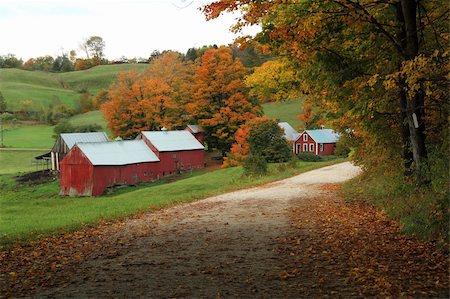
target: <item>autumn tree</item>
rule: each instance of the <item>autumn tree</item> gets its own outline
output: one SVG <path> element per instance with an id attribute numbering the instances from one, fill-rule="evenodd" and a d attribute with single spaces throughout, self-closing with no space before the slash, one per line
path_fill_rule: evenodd
<path id="1" fill-rule="evenodd" d="M 257 116 L 260 112 L 260 108 L 258 104 L 250 100 L 244 81 L 246 70 L 240 61 L 233 59 L 232 53 L 229 48 L 222 47 L 208 50 L 203 54 L 200 64 L 197 69 L 194 78 L 193 102 L 188 105 L 188 110 L 196 121 L 202 126 L 205 133 L 205 141 L 210 148 L 217 148 L 224 154 L 229 150 L 234 139 L 234 135 L 239 127 L 248 120 Z"/>
<path id="2" fill-rule="evenodd" d="M 245 82 L 250 91 L 250 95 L 259 99 L 261 103 L 272 102 L 287 101 L 297 99 L 301 96 L 300 84 L 297 78 L 297 75 L 292 62 L 286 59 L 278 59 L 265 62 L 262 66 L 256 67 L 254 72 L 246 78 Z"/>
<path id="3" fill-rule="evenodd" d="M 118 78 L 108 91 L 109 100 L 101 106 L 110 129 L 113 135 L 125 138 L 133 138 L 142 130 L 159 130 L 164 127 L 170 129 L 182 128 L 187 122 L 189 118 L 185 109 L 187 101 L 190 97 L 190 88 L 192 77 L 190 66 L 183 62 L 179 53 L 171 52 L 167 52 L 151 61 L 148 70 L 143 74 L 132 72 L 119 74 Z"/>
<path id="4" fill-rule="evenodd" d="M 356 160 L 368 167 L 386 166 L 390 169 L 404 168 L 406 175 L 413 168 L 417 185 L 427 184 L 430 175 L 428 159 L 427 139 L 430 129 L 441 132 L 441 140 L 448 140 L 447 128 L 442 126 L 442 120 L 447 113 L 448 83 L 448 52 L 444 45 L 448 44 L 448 7 L 444 1 L 414 1 L 406 0 L 372 1 L 337 0 L 333 1 L 238 1 L 220 0 L 205 6 L 203 10 L 209 19 L 216 18 L 223 12 L 241 10 L 242 17 L 233 29 L 238 32 L 245 25 L 259 24 L 263 28 L 255 38 L 279 55 L 285 55 L 296 61 L 299 66 L 298 73 L 305 91 L 330 114 L 336 119 L 335 125 L 343 129 L 352 128 L 357 143 L 355 154 Z M 396 161 L 403 161 L 403 165 L 391 166 Z"/>

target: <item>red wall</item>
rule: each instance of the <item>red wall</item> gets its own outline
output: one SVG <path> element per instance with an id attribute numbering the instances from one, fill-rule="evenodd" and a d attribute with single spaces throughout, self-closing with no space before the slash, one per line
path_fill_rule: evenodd
<path id="1" fill-rule="evenodd" d="M 77 147 L 74 147 L 65 157 L 61 162 L 60 167 L 60 195 L 83 196 L 88 196 L 92 194 L 93 186 L 93 167 L 91 163 Z"/>
<path id="2" fill-rule="evenodd" d="M 203 149 L 198 150 L 181 151 L 167 152 L 155 152 L 158 156 L 160 160 L 160 170 L 164 176 L 169 175 L 175 173 L 179 170 L 182 171 L 186 171 L 191 169 L 204 168 L 205 160 L 204 156 L 205 154 Z"/>
<path id="3" fill-rule="evenodd" d="M 308 146 L 306 153 L 311 153 L 315 154 L 316 152 L 316 147 L 319 147 L 318 150 L 318 155 L 330 155 L 334 154 L 335 144 L 336 143 L 324 143 L 323 146 L 323 151 L 320 151 L 320 146 L 320 145 L 315 142 L 311 137 L 305 133 L 304 133 L 295 141 L 294 146 L 295 154 L 303 153 L 303 144 L 307 144 Z M 307 141 L 303 141 L 303 137 L 305 134 L 308 136 Z M 314 144 L 314 148 L 313 151 L 310 151 L 310 144 Z"/>

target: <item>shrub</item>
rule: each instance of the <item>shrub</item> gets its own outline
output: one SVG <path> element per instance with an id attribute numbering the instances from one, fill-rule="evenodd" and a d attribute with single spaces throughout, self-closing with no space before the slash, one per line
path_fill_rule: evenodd
<path id="1" fill-rule="evenodd" d="M 312 153 L 299 153 L 297 156 L 299 160 L 300 160 L 308 162 L 318 162 L 323 160 L 323 157 L 318 155 L 316 155 Z"/>
<path id="2" fill-rule="evenodd" d="M 246 158 L 243 163 L 244 175 L 248 176 L 255 175 L 261 176 L 266 174 L 267 172 L 267 163 L 264 157 L 260 154 L 254 154 L 250 153 Z"/>

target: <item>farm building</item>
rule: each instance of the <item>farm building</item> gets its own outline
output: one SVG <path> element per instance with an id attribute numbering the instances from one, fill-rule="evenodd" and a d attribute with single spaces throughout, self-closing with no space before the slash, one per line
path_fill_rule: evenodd
<path id="1" fill-rule="evenodd" d="M 186 125 L 188 126 L 184 129 L 194 135 L 194 136 L 202 145 L 205 136 L 204 131 L 203 131 L 201 126 L 197 125 Z"/>
<path id="2" fill-rule="evenodd" d="M 160 160 L 162 174 L 163 176 L 175 173 L 198 168 L 203 168 L 205 164 L 205 155 L 204 146 L 189 132 L 185 130 L 171 131 L 163 130 L 161 131 L 143 131 L 136 139 L 143 139 L 150 147 L 153 150 Z"/>
<path id="3" fill-rule="evenodd" d="M 289 123 L 285 122 L 280 122 L 279 121 L 278 126 L 284 130 L 284 136 L 286 139 L 290 144 L 294 143 L 297 138 L 299 134 Z"/>
<path id="4" fill-rule="evenodd" d="M 60 162 L 71 149 L 75 144 L 82 142 L 109 142 L 108 138 L 105 132 L 90 132 L 86 133 L 63 133 L 59 136 L 50 152 L 40 156 L 34 158 L 37 159 L 51 159 L 51 170 L 60 170 Z"/>
<path id="5" fill-rule="evenodd" d="M 330 129 L 319 129 L 317 130 L 306 130 L 298 135 L 298 136 L 294 143 L 295 154 L 304 153 L 312 153 L 318 155 L 330 155 L 334 154 L 335 145 L 339 138 L 339 135 Z"/>
<path id="6" fill-rule="evenodd" d="M 60 195 L 79 196 L 97 196 L 103 194 L 106 188 L 115 185 L 132 185 L 142 182 L 155 180 L 160 177 L 159 160 L 143 140 L 133 140 L 131 141 L 104 142 L 88 143 L 76 143 L 60 163 L 61 168 L 60 177 Z"/>

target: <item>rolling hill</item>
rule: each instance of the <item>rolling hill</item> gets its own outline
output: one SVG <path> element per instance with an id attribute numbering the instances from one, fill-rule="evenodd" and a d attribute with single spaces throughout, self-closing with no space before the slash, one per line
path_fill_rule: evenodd
<path id="1" fill-rule="evenodd" d="M 134 69 L 139 72 L 142 72 L 149 66 L 145 64 L 121 64 L 119 65 L 110 65 L 98 66 L 87 70 L 64 73 L 52 73 L 37 71 L 29 71 L 17 69 L 0 69 L 0 90 L 8 104 L 8 110 L 14 111 L 20 109 L 22 100 L 32 100 L 31 109 L 36 110 L 40 110 L 48 107 L 52 100 L 57 98 L 66 106 L 72 108 L 75 106 L 75 102 L 80 96 L 80 91 L 86 90 L 95 95 L 100 89 L 108 87 L 115 78 L 117 73 Z"/>

